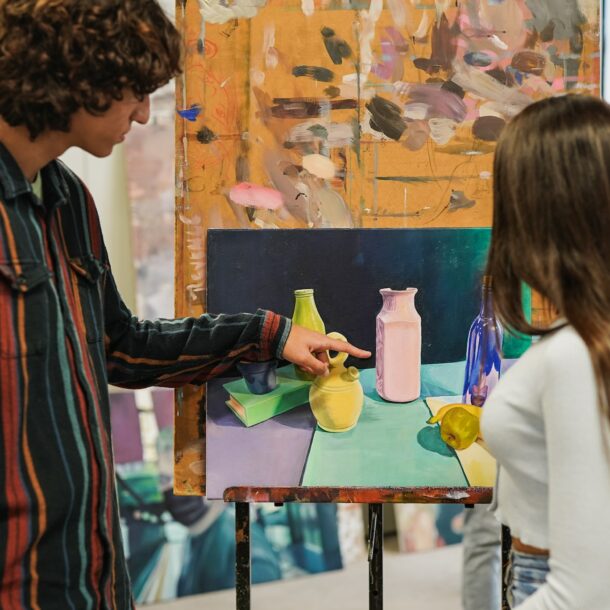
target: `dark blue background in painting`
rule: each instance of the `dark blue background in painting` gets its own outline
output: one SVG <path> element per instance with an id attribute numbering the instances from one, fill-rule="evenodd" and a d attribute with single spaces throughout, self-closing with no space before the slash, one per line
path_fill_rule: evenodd
<path id="1" fill-rule="evenodd" d="M 403 289 L 410 286 L 417 287 L 416 306 L 422 318 L 422 363 L 459 361 L 465 358 L 467 334 L 472 320 L 478 314 L 480 299 L 480 280 L 484 269 L 490 238 L 490 229 L 289 229 L 285 230 L 208 230 L 207 308 L 210 313 L 231 313 L 266 308 L 287 316 L 292 316 L 294 304 L 293 290 L 301 288 L 313 288 L 318 309 L 328 330 L 340 331 L 355 345 L 375 351 L 375 319 L 382 305 L 380 288 Z M 374 367 L 374 359 L 352 363 L 362 368 Z"/>

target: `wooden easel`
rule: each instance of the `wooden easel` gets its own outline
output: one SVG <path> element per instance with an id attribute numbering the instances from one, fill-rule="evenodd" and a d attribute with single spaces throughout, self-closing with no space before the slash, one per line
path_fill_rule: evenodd
<path id="1" fill-rule="evenodd" d="M 236 610 L 250 610 L 251 606 L 250 516 L 250 503 L 269 502 L 281 505 L 287 502 L 318 502 L 357 503 L 368 504 L 369 518 L 368 556 L 369 568 L 369 610 L 383 610 L 383 504 L 404 503 L 431 504 L 463 504 L 467 507 L 491 502 L 492 488 L 437 488 L 429 487 L 407 488 L 334 488 L 313 487 L 286 488 L 234 487 L 226 490 L 224 496 L 225 502 L 235 502 L 236 510 Z M 510 533 L 508 528 L 502 527 L 502 573 L 505 574 L 510 548 Z M 502 578 L 502 610 L 508 610 L 505 579 Z"/>

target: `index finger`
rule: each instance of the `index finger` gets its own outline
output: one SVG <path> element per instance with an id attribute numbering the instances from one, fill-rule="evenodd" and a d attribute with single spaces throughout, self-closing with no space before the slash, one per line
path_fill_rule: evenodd
<path id="1" fill-rule="evenodd" d="M 355 357 L 365 359 L 371 357 L 371 352 L 369 351 L 358 348 L 347 342 L 335 339 L 329 339 L 326 349 L 339 352 L 345 352 Z"/>

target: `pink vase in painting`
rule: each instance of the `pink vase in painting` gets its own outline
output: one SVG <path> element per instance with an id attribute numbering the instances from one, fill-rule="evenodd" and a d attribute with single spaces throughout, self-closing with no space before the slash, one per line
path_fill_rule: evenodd
<path id="1" fill-rule="evenodd" d="M 404 290 L 394 290 L 387 288 L 380 290 L 383 299 L 383 306 L 377 317 L 376 334 L 376 390 L 383 399 L 393 402 L 407 402 L 417 399 L 420 395 L 421 345 L 421 319 L 415 307 L 416 288 L 408 288 Z"/>

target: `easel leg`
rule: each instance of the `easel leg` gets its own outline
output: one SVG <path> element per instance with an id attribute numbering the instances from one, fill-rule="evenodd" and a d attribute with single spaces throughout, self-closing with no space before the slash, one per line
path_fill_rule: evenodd
<path id="1" fill-rule="evenodd" d="M 235 504 L 236 514 L 236 610 L 250 610 L 251 604 L 250 600 L 251 596 L 251 563 L 250 540 L 250 510 L 249 503 L 239 502 Z"/>
<path id="2" fill-rule="evenodd" d="M 510 553 L 512 544 L 512 540 L 510 530 L 508 527 L 503 525 L 501 533 L 502 549 L 502 610 L 510 610 L 507 598 L 507 581 L 510 557 Z"/>
<path id="3" fill-rule="evenodd" d="M 368 557 L 369 563 L 369 610 L 383 610 L 383 504 L 369 504 L 369 553 Z"/>

